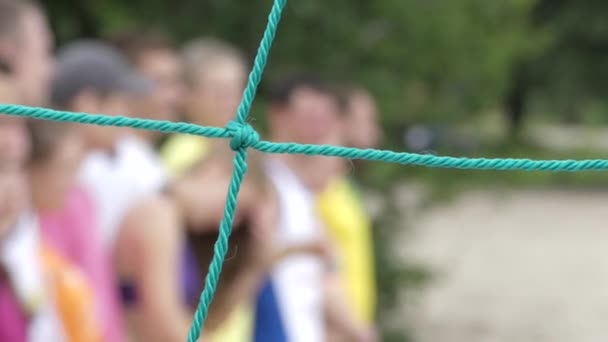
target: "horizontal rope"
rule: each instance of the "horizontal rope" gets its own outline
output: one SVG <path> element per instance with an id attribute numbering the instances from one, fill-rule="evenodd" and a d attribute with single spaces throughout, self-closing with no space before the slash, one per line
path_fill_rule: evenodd
<path id="1" fill-rule="evenodd" d="M 252 148 L 268 153 L 279 153 L 328 156 L 368 160 L 427 167 L 481 170 L 512 170 L 566 172 L 587 171 L 603 171 L 608 170 L 608 159 L 569 160 L 538 160 L 511 158 L 474 158 L 442 156 L 372 149 L 360 149 L 327 145 L 310 145 L 290 143 L 278 143 L 266 141 L 258 141 L 251 145 Z M 237 134 L 242 134 L 239 130 L 214 127 L 201 126 L 188 123 L 132 118 L 128 117 L 60 111 L 43 108 L 6 104 L 0 104 L 0 113 L 14 116 L 64 122 L 70 122 L 108 126 L 115 126 L 126 127 L 171 133 L 189 134 L 213 138 L 232 138 Z M 247 125 L 243 126 L 248 129 Z"/>
<path id="2" fill-rule="evenodd" d="M 188 134 L 214 138 L 220 138 L 231 137 L 226 129 L 222 128 L 201 126 L 189 123 L 135 118 L 120 116 L 114 116 L 99 114 L 94 114 L 62 111 L 43 108 L 9 104 L 0 104 L 0 113 L 18 117 L 23 117 L 62 122 L 67 122 L 105 126 L 109 126 L 126 127 L 145 130 L 158 131 L 165 133 L 175 133 Z"/>
<path id="3" fill-rule="evenodd" d="M 608 160 L 602 159 L 578 160 L 539 160 L 508 158 L 475 158 L 440 156 L 413 153 L 371 149 L 361 149 L 328 145 L 312 145 L 289 143 L 280 143 L 261 141 L 250 147 L 268 153 L 314 155 L 318 155 L 375 161 L 436 168 L 446 168 L 480 170 L 499 170 L 503 171 L 510 170 L 533 171 L 573 172 L 578 171 L 603 171 L 608 170 Z"/>

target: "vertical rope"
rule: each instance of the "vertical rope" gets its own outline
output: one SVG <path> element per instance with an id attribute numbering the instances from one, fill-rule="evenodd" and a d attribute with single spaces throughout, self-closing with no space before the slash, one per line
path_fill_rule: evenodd
<path id="1" fill-rule="evenodd" d="M 258 138 L 257 133 L 245 122 L 248 116 L 266 65 L 268 56 L 279 24 L 282 12 L 286 4 L 286 0 L 275 0 L 269 16 L 267 25 L 255 58 L 253 67 L 239 107 L 236 114 L 236 119 L 226 127 L 232 134 L 231 148 L 236 152 L 234 159 L 234 167 L 225 206 L 224 215 L 219 228 L 219 235 L 214 248 L 214 253 L 199 304 L 195 313 L 193 321 L 188 337 L 188 342 L 196 342 L 199 338 L 218 284 L 231 232 L 240 187 L 247 169 L 247 150 L 248 146 L 257 142 Z"/>
<path id="2" fill-rule="evenodd" d="M 220 224 L 219 231 L 219 235 L 214 248 L 214 253 L 205 282 L 205 286 L 201 296 L 199 304 L 194 316 L 193 321 L 188 337 L 188 342 L 196 342 L 200 335 L 202 327 L 208 314 L 209 307 L 213 299 L 218 283 L 227 249 L 229 237 L 232 231 L 232 227 L 236 206 L 237 198 L 243 178 L 247 169 L 247 164 L 246 162 L 247 154 L 244 148 L 237 151 L 234 161 L 234 171 L 231 178 L 223 219 Z"/>
<path id="3" fill-rule="evenodd" d="M 257 88 L 260 82 L 266 65 L 269 52 L 273 43 L 283 10 L 286 4 L 287 0 L 275 0 L 268 18 L 268 22 L 262 39 L 255 58 L 253 68 L 249 76 L 249 80 L 243 95 L 243 98 L 237 111 L 236 121 L 240 123 L 244 123 L 248 116 L 254 99 L 256 94 Z"/>

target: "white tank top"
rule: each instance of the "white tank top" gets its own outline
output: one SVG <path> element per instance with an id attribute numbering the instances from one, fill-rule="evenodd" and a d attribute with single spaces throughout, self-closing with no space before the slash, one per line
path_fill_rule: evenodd
<path id="1" fill-rule="evenodd" d="M 324 266 L 322 261 L 318 257 L 302 255 L 289 257 L 276 264 L 271 273 L 271 277 L 276 293 L 279 308 L 289 342 L 320 342 L 325 340 L 325 329 L 323 307 L 323 288 Z M 280 203 L 280 218 L 276 242 L 280 246 L 309 241 L 316 241 L 323 237 L 323 230 L 315 214 L 313 194 L 302 184 L 288 167 L 276 160 L 269 160 L 266 164 L 267 174 L 277 190 Z"/>

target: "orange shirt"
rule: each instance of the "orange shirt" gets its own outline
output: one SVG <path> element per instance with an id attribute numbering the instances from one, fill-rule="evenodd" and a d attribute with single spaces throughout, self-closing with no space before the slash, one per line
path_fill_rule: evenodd
<path id="1" fill-rule="evenodd" d="M 41 256 L 44 269 L 48 278 L 51 292 L 55 302 L 57 311 L 64 328 L 64 332 L 68 342 L 79 342 L 83 341 L 92 342 L 102 342 L 100 325 L 97 320 L 91 288 L 86 279 L 79 269 L 74 267 L 63 258 L 48 247 L 44 246 L 41 249 Z"/>

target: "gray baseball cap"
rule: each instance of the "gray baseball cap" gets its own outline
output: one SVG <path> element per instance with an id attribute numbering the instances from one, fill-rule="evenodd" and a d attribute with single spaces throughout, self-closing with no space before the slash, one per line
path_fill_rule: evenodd
<path id="1" fill-rule="evenodd" d="M 51 88 L 51 99 L 53 104 L 57 106 L 65 106 L 84 89 L 90 89 L 103 92 L 121 92 L 129 94 L 142 95 L 149 93 L 153 88 L 153 83 L 137 73 L 131 68 L 123 55 L 116 49 L 110 45 L 99 41 L 91 40 L 82 40 L 67 45 L 59 51 L 57 58 L 56 72 Z"/>

